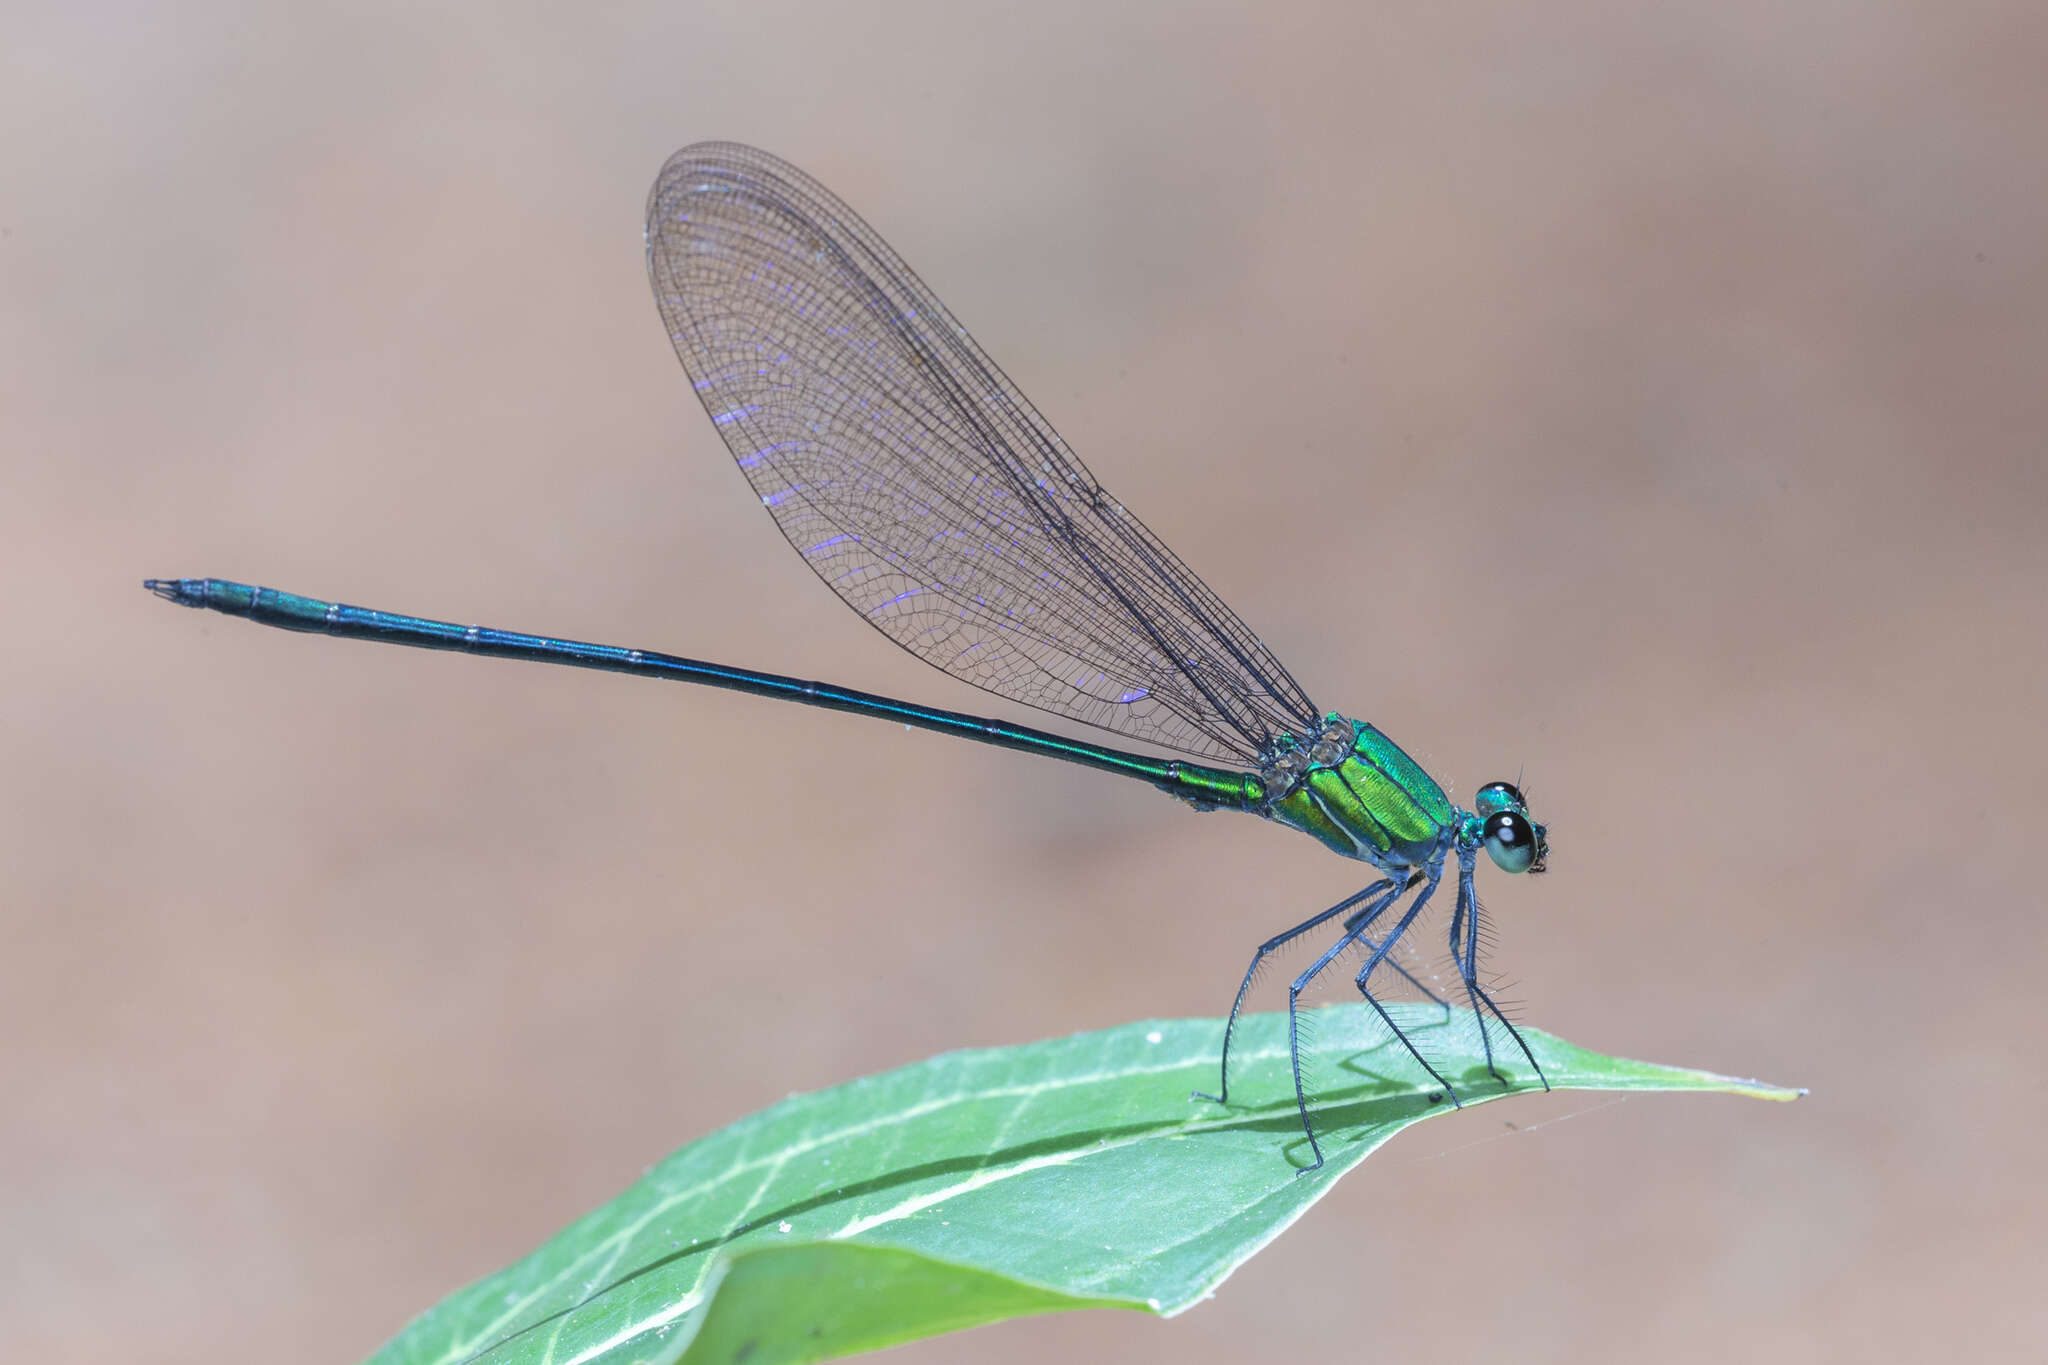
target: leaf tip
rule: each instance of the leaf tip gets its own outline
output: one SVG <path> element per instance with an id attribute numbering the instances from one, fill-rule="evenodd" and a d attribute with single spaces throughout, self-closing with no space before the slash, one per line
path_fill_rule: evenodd
<path id="1" fill-rule="evenodd" d="M 1727 1092 L 1775 1102 L 1793 1102 L 1810 1094 L 1807 1087 L 1790 1087 L 1777 1085 L 1750 1078 L 1718 1077 Z"/>

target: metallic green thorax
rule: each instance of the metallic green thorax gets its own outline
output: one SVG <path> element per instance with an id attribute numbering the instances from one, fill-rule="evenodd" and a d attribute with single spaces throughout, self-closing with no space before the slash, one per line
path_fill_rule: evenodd
<path id="1" fill-rule="evenodd" d="M 1309 834 L 1343 856 L 1398 865 L 1421 865 L 1438 849 L 1458 814 L 1443 790 L 1412 758 L 1373 726 L 1331 713 L 1323 732 L 1311 742 L 1291 742 L 1260 772 L 1268 797 L 1262 811 L 1271 819 Z"/>

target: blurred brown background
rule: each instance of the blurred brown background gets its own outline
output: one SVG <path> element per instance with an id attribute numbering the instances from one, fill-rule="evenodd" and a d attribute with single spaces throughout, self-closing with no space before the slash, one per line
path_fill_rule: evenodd
<path id="1" fill-rule="evenodd" d="M 897 1359 L 1811 1359 L 2032 1356 L 2043 1344 L 2043 726 L 2048 24 L 2039 5 L 1426 6 L 795 5 L 749 2 L 566 9 L 234 5 L 13 7 L 0 51 L 4 683 L 0 722 L 0 1331 L 19 1360 L 354 1361 L 446 1291 L 514 1259 L 681 1143 L 780 1097 L 957 1046 L 1016 1042 L 1148 1016 L 1219 1013 L 1255 941 L 1357 886 L 1360 873 L 1283 829 L 1188 810 L 1113 780 L 855 720 L 626 680 L 300 638 L 170 608 L 139 590 L 143 575 L 221 574 L 399 610 L 662 648 L 1028 719 L 888 649 L 784 548 L 690 395 L 647 293 L 639 237 L 644 192 L 669 150 L 711 135 L 758 142 L 837 187 L 920 269 L 1082 453 L 1276 648 L 1320 699 L 1379 722 L 1455 789 L 1523 771 L 1556 845 L 1548 879 L 1484 879 L 1523 1017 L 1593 1047 L 1812 1086 L 1806 1102 L 1558 1096 L 1465 1114 L 1405 1136 L 1188 1317 L 1079 1314 L 914 1345 Z M 866 792 L 806 784 L 813 764 L 865 769 Z"/>

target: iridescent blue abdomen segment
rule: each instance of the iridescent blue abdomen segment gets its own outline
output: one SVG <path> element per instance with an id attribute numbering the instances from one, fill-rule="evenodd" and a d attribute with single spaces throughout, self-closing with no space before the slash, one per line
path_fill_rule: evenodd
<path id="1" fill-rule="evenodd" d="M 875 717 L 1014 750 L 1035 753 L 1141 780 L 1201 808 L 1252 809 L 1264 793 L 1256 775 L 1177 760 L 1157 759 L 993 719 L 926 706 L 825 683 L 679 657 L 657 652 L 472 626 L 360 607 L 215 578 L 147 579 L 146 588 L 180 605 L 213 610 L 285 629 L 504 658 L 517 658 L 693 683 Z"/>

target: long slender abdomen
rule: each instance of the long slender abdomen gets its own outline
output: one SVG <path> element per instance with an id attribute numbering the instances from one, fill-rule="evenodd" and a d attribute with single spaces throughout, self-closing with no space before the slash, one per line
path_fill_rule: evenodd
<path id="1" fill-rule="evenodd" d="M 1266 794 L 1257 774 L 1134 753 L 1001 721 L 871 694 L 835 685 L 642 650 L 471 626 L 347 605 L 217 578 L 147 579 L 143 586 L 164 599 L 189 607 L 209 609 L 277 628 L 494 657 L 522 659 L 698 684 L 817 707 L 870 716 L 1021 752 L 1033 753 L 1142 781 L 1204 809 L 1259 810 Z"/>

